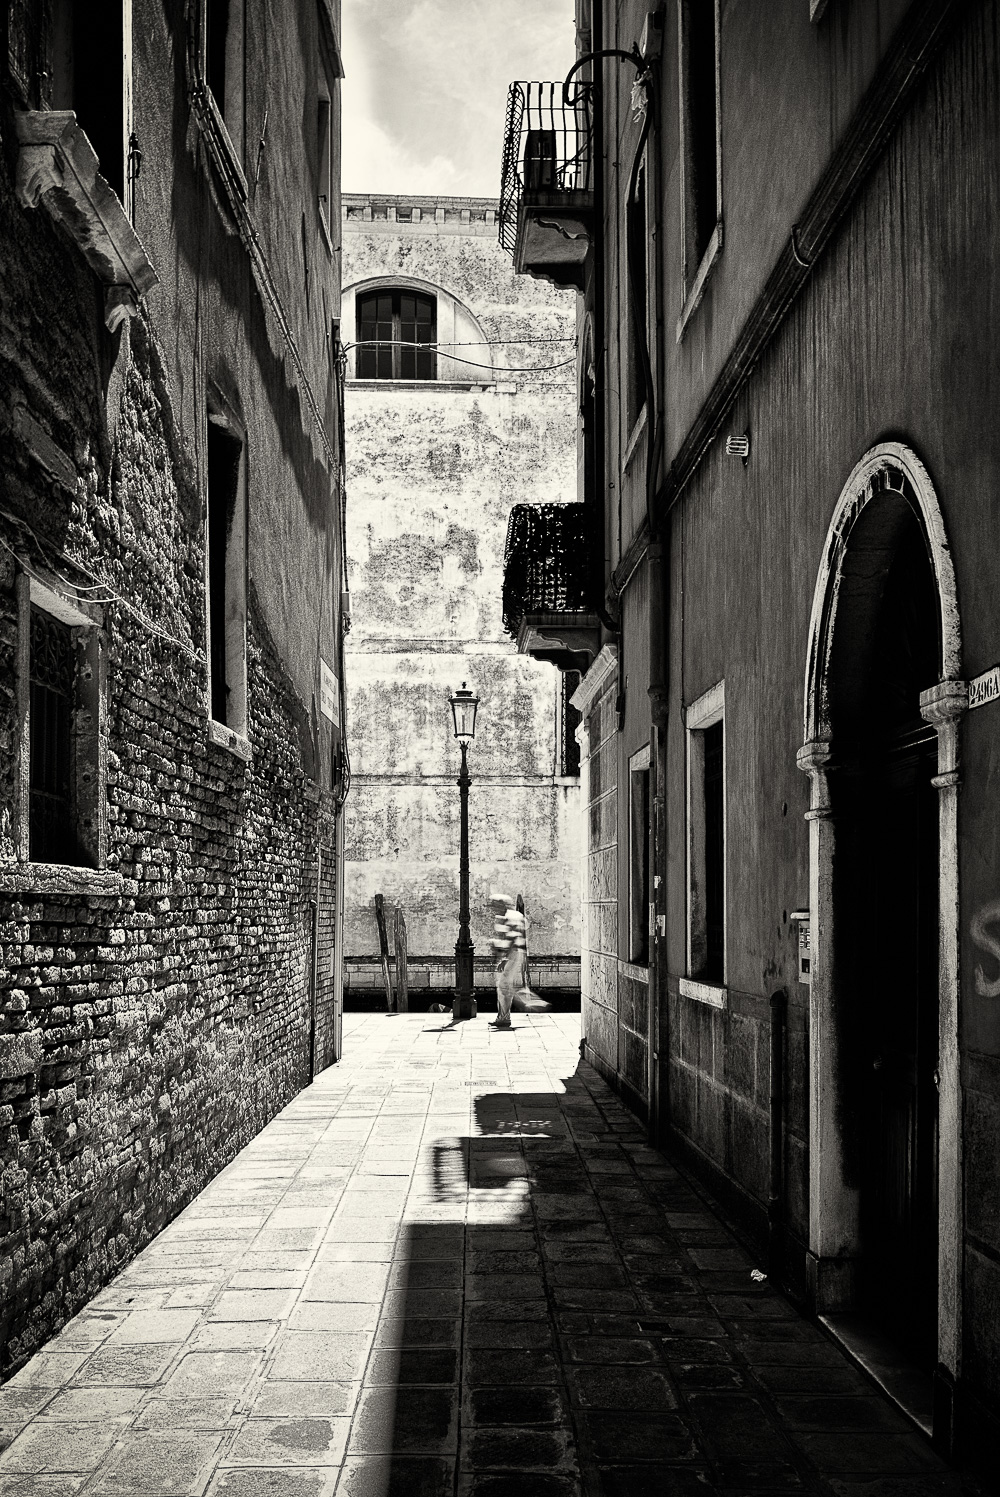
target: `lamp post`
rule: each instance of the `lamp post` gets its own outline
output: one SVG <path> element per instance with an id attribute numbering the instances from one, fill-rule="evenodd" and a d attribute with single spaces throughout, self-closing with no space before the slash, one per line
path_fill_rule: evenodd
<path id="1" fill-rule="evenodd" d="M 478 697 L 463 684 L 450 698 L 455 736 L 461 744 L 461 766 L 458 781 L 460 792 L 460 890 L 459 937 L 455 947 L 456 967 L 456 981 L 453 1005 L 453 1020 L 470 1019 L 477 1017 L 477 1006 L 474 994 L 474 948 L 470 935 L 468 819 L 468 797 L 471 780 L 468 772 L 467 749 L 474 737 Z"/>

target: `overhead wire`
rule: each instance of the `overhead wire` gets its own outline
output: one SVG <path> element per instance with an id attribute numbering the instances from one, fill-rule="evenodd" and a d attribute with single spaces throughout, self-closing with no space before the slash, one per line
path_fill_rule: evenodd
<path id="1" fill-rule="evenodd" d="M 535 374 L 551 372 L 576 363 L 576 355 L 558 363 L 545 366 L 507 366 L 481 363 L 448 352 L 449 348 L 467 346 L 492 346 L 488 344 L 452 344 L 444 345 L 406 340 L 378 339 L 366 339 L 344 345 L 344 353 L 356 348 L 381 347 L 412 348 L 436 353 L 468 367 L 484 369 L 499 373 L 520 373 Z M 559 339 L 554 341 L 576 341 Z M 508 340 L 513 343 L 522 340 Z"/>
<path id="2" fill-rule="evenodd" d="M 119 605 L 150 633 L 170 644 L 189 658 L 203 665 L 206 658 L 204 652 L 195 650 L 189 645 L 158 626 L 139 609 L 115 591 L 107 581 L 101 580 L 82 587 L 53 567 L 50 578 L 35 571 L 19 552 L 0 535 L 0 543 L 10 554 L 22 570 L 41 585 L 48 587 L 53 577 L 76 594 L 80 602 L 93 605 Z M 52 550 L 27 521 L 5 509 L 0 508 L 0 515 L 27 530 L 43 552 Z M 96 577 L 95 573 L 81 563 L 67 557 L 73 566 L 88 576 Z M 92 592 L 99 586 L 108 596 L 96 597 L 80 597 L 81 592 Z"/>

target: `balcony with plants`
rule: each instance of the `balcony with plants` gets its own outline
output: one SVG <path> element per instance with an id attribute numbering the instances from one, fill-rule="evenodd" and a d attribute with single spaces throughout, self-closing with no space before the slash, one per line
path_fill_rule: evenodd
<path id="1" fill-rule="evenodd" d="M 559 669 L 585 672 L 600 648 L 601 624 L 592 602 L 594 558 L 593 512 L 583 503 L 514 505 L 509 518 L 504 561 L 503 617 L 505 629 L 516 642 L 520 652 L 556 665 Z"/>

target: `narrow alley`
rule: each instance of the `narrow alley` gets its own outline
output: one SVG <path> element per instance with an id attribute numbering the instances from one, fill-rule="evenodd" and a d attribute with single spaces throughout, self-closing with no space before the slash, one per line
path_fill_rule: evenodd
<path id="1" fill-rule="evenodd" d="M 5 1497 L 202 1497 L 445 1497 L 620 1497 L 797 1492 L 856 1497 L 928 1497 L 970 1491 L 821 1332 L 751 1273 L 755 1266 L 701 1197 L 645 1140 L 641 1127 L 579 1055 L 579 1015 L 520 1016 L 509 1034 L 433 1014 L 346 1016 L 345 1058 L 297 1096 L 147 1249 L 0 1390 L 0 1487 Z"/>

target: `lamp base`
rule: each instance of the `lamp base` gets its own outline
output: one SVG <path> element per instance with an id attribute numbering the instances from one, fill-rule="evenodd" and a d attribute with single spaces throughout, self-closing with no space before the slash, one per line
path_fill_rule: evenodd
<path id="1" fill-rule="evenodd" d="M 476 1019 L 478 1011 L 476 999 L 473 997 L 466 999 L 456 995 L 453 1001 L 453 1020 L 470 1019 Z"/>

